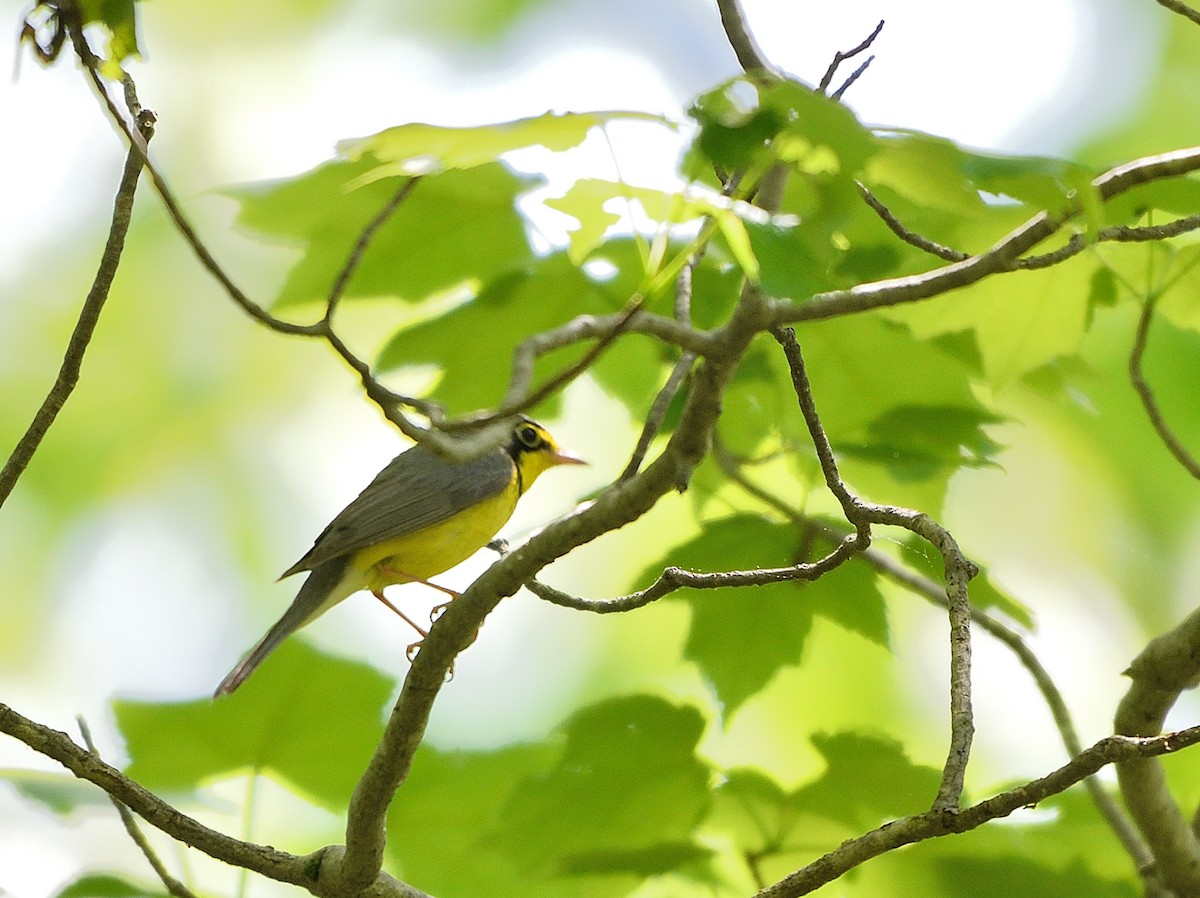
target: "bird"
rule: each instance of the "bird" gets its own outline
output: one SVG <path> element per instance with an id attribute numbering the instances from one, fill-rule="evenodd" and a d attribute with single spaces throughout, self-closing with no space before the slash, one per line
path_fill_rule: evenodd
<path id="1" fill-rule="evenodd" d="M 490 541 L 511 516 L 520 497 L 543 472 L 554 466 L 586 464 L 582 459 L 561 449 L 543 426 L 523 416 L 517 420 L 505 444 L 467 463 L 446 460 L 422 443 L 399 453 L 374 479 L 317 537 L 311 549 L 279 577 L 280 581 L 303 571 L 310 572 L 288 609 L 217 686 L 214 698 L 234 692 L 284 639 L 354 593 L 366 589 L 424 636 L 425 632 L 384 596 L 384 587 L 417 581 L 455 597 L 458 593 L 430 582 L 430 578 L 464 561 Z"/>

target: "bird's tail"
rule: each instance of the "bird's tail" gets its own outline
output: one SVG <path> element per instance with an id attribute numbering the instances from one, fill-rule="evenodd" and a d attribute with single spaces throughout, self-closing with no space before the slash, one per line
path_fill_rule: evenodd
<path id="1" fill-rule="evenodd" d="M 281 617 L 219 684 L 214 693 L 214 698 L 232 693 L 284 639 L 317 617 L 346 595 L 335 595 L 345 573 L 349 560 L 347 556 L 332 559 L 316 567 L 307 578 L 292 603 Z"/>

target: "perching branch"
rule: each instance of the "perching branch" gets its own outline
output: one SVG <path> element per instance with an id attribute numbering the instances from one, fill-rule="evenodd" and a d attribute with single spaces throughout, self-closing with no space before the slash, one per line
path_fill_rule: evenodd
<path id="1" fill-rule="evenodd" d="M 747 25 L 744 11 L 739 0 L 716 0 L 725 34 L 742 68 L 747 72 L 761 72 L 774 79 L 782 81 L 785 76 L 763 54 Z"/>
<path id="2" fill-rule="evenodd" d="M 66 348 L 56 379 L 29 426 L 0 470 L 0 507 L 5 502 L 78 383 L 83 361 L 108 296 L 119 265 L 130 223 L 137 183 L 142 169 L 143 157 L 139 151 L 131 149 L 127 155 L 121 179 L 117 190 L 109 232 L 98 269 Z M 153 135 L 153 117 L 143 117 L 143 137 L 148 140 Z"/>
<path id="3" fill-rule="evenodd" d="M 474 641 L 485 618 L 503 598 L 515 593 L 549 563 L 595 538 L 634 521 L 651 509 L 664 494 L 684 483 L 708 451 L 724 391 L 751 339 L 768 325 L 766 301 L 756 290 L 748 287 L 720 334 L 721 352 L 706 357 L 696 369 L 678 425 L 660 456 L 631 479 L 611 485 L 592 504 L 548 525 L 540 533 L 493 564 L 435 621 L 410 669 L 376 752 L 352 795 L 346 833 L 346 854 L 341 868 L 344 888 L 351 890 L 371 882 L 383 860 L 386 810 L 407 774 L 424 733 L 432 706 L 456 657 Z"/>

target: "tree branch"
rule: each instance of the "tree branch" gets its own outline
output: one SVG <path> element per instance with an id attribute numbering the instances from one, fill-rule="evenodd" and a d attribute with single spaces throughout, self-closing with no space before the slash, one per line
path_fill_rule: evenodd
<path id="1" fill-rule="evenodd" d="M 0 507 L 5 502 L 78 383 L 84 357 L 93 335 L 119 266 L 130 222 L 137 184 L 143 166 L 143 155 L 132 148 L 127 155 L 115 200 L 108 236 L 96 274 L 68 343 L 55 381 L 27 429 L 0 470 Z M 145 135 L 147 139 L 153 134 L 153 118 L 147 120 Z"/>
<path id="2" fill-rule="evenodd" d="M 1165 886 L 1179 896 L 1200 895 L 1200 843 L 1170 792 L 1162 765 L 1155 760 L 1133 758 L 1117 765 L 1118 782 L 1125 802 L 1154 855 L 1156 868 Z M 1118 706 L 1113 726 L 1117 733 L 1138 736 L 1160 733 L 1167 714 L 1185 689 L 1195 688 L 1200 674 L 1200 611 L 1195 611 L 1174 629 L 1150 641 L 1125 672 L 1133 681 Z"/>
<path id="3" fill-rule="evenodd" d="M 1150 759 L 1200 743 L 1200 726 L 1152 738 L 1141 738 L 1118 735 L 1106 737 L 1049 774 L 954 813 L 934 809 L 919 815 L 901 818 L 863 835 L 846 841 L 836 849 L 757 893 L 756 898 L 795 898 L 812 892 L 865 862 L 902 846 L 950 834 L 966 832 L 1060 793 L 1110 764 L 1136 763 L 1135 759 Z"/>
<path id="4" fill-rule="evenodd" d="M 1195 24 L 1200 24 L 1200 12 L 1190 7 L 1179 0 L 1156 0 L 1160 5 L 1171 11 L 1188 19 Z"/>
<path id="5" fill-rule="evenodd" d="M 1058 230 L 1081 211 L 1077 201 L 1061 214 L 1052 216 L 1045 212 L 1036 214 L 988 250 L 926 273 L 863 284 L 847 289 L 819 293 L 801 302 L 777 300 L 772 306 L 776 324 L 824 319 L 922 300 L 971 285 L 991 275 L 1018 267 L 1020 257 Z M 1103 201 L 1139 185 L 1161 179 L 1184 175 L 1200 169 L 1200 147 L 1193 147 L 1159 155 L 1141 158 L 1114 168 L 1093 180 L 1092 185 Z"/>
<path id="6" fill-rule="evenodd" d="M 783 349 L 788 362 L 795 391 L 829 489 L 838 500 L 848 521 L 856 528 L 856 536 L 864 549 L 869 545 L 871 524 L 876 523 L 900 526 L 925 539 L 941 553 L 944 563 L 950 627 L 950 705 L 951 735 L 948 755 L 938 793 L 933 806 L 935 810 L 953 810 L 959 806 L 974 730 L 971 696 L 971 662 L 969 582 L 979 571 L 962 553 L 952 535 L 928 515 L 913 510 L 865 502 L 850 492 L 841 479 L 831 445 L 819 417 L 799 345 L 791 328 L 775 327 L 771 332 Z"/>
<path id="7" fill-rule="evenodd" d="M 146 859 L 170 895 L 176 898 L 196 898 L 193 892 L 183 883 L 170 874 L 139 827 L 133 814 L 126 805 L 110 794 L 109 798 L 117 812 L 127 833 Z M 100 757 L 85 719 L 80 715 L 76 719 L 87 750 L 98 759 Z"/>
<path id="8" fill-rule="evenodd" d="M 593 503 L 549 525 L 531 539 L 493 564 L 434 623 L 407 675 L 380 742 L 351 799 L 345 840 L 347 845 L 342 872 L 342 886 L 350 891 L 372 881 L 382 862 L 385 840 L 385 819 L 388 806 L 409 769 L 428 722 L 430 710 L 456 657 L 474 641 L 485 618 L 503 598 L 514 594 L 548 564 L 581 545 L 633 521 L 649 511 L 663 495 L 688 481 L 691 471 L 707 455 L 723 392 L 752 338 L 769 324 L 766 301 L 753 287 L 746 288 L 728 323 L 711 336 L 719 350 L 706 357 L 696 370 L 679 423 L 660 456 L 633 478 L 609 487 Z"/>
<path id="9" fill-rule="evenodd" d="M 739 0 L 717 0 L 718 9 L 728 42 L 734 51 L 740 65 L 747 72 L 761 72 L 777 80 L 783 80 L 786 76 L 772 64 L 762 52 L 747 25 L 744 11 Z"/>
<path id="10" fill-rule="evenodd" d="M 6 705 L 0 703 L 0 732 L 18 740 L 40 754 L 59 763 L 77 777 L 95 784 L 111 797 L 135 812 L 148 823 L 173 838 L 223 862 L 250 870 L 277 881 L 300 886 L 323 898 L 341 898 L 346 893 L 335 890 L 335 879 L 328 874 L 336 867 L 337 847 L 322 849 L 307 856 L 295 856 L 270 847 L 241 841 L 209 828 L 181 812 L 71 740 L 69 736 L 24 717 Z M 428 898 L 421 891 L 381 873 L 364 886 L 364 895 L 380 898 Z"/>

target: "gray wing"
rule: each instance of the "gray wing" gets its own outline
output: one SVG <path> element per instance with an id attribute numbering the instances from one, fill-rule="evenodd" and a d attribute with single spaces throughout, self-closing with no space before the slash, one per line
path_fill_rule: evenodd
<path id="1" fill-rule="evenodd" d="M 310 570 L 331 559 L 420 530 L 444 520 L 466 507 L 501 493 L 512 480 L 515 465 L 506 450 L 499 449 L 467 463 L 448 462 L 419 444 L 402 453 L 385 467 L 356 499 L 340 512 L 316 540 L 312 548 L 295 564 L 281 575 L 281 579 L 304 570 Z"/>

